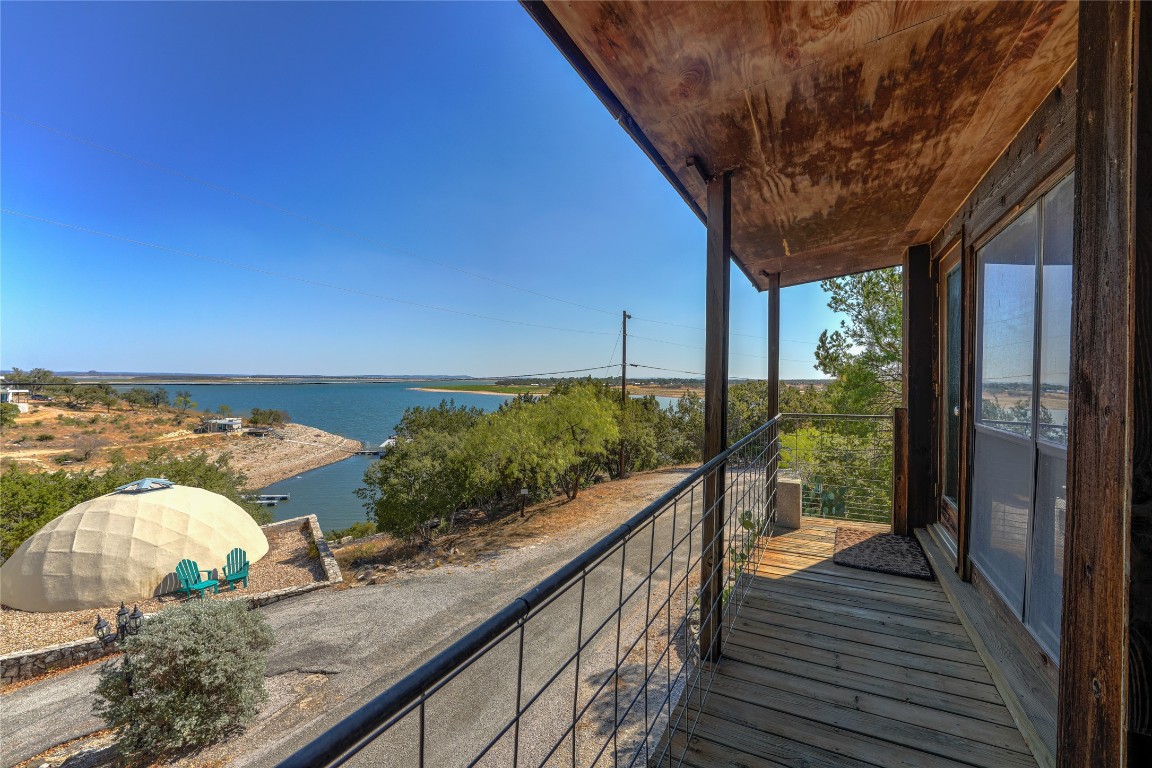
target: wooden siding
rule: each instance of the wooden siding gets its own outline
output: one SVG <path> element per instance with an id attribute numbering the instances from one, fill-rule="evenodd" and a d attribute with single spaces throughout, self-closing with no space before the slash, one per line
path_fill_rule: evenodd
<path id="1" fill-rule="evenodd" d="M 900 765 L 938 767 L 1036 768 L 1037 763 L 941 584 L 840 567 L 831 562 L 835 523 L 807 518 L 801 530 L 780 532 L 768 542 L 744 604 L 732 627 L 710 691 L 702 707 L 691 706 L 680 730 L 672 735 L 675 754 L 687 745 L 685 765 L 798 766 L 852 768 Z M 887 530 L 882 526 L 851 522 L 851 526 Z"/>

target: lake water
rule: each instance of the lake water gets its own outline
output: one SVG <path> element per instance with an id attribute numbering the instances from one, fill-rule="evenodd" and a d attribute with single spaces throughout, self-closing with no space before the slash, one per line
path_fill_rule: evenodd
<path id="1" fill-rule="evenodd" d="M 366 448 L 374 448 L 392 435 L 406 408 L 413 406 L 433 407 L 445 399 L 454 400 L 457 405 L 475 406 L 487 411 L 495 410 L 508 397 L 462 393 L 419 392 L 413 387 L 426 386 L 435 387 L 438 383 L 394 382 L 388 383 L 172 385 L 165 387 L 172 397 L 177 390 L 188 390 L 200 411 L 216 411 L 220 405 L 228 405 L 237 416 L 247 414 L 253 407 L 285 410 L 293 421 L 364 442 Z M 366 518 L 363 502 L 353 493 L 362 483 L 364 472 L 375 457 L 354 456 L 271 485 L 261 492 L 291 494 L 291 500 L 270 508 L 275 519 L 280 520 L 307 514 L 316 514 L 323 530 L 345 528 Z"/>
<path id="2" fill-rule="evenodd" d="M 220 405 L 228 405 L 237 416 L 247 414 L 253 407 L 286 411 L 293 421 L 364 442 L 366 448 L 374 448 L 392 435 L 406 408 L 413 406 L 434 407 L 444 399 L 453 400 L 457 405 L 474 406 L 487 411 L 493 411 L 511 396 L 480 395 L 461 392 L 443 393 L 417 391 L 414 387 L 433 386 L 452 382 L 421 383 L 395 382 L 389 383 L 170 385 L 165 387 L 172 397 L 177 390 L 187 390 L 200 411 L 216 411 Z M 263 493 L 291 494 L 291 500 L 271 508 L 275 520 L 280 520 L 307 514 L 316 514 L 323 531 L 343 528 L 367 519 L 363 503 L 354 493 L 362 484 L 364 472 L 375 458 L 368 456 L 352 456 L 346 459 L 290 478 L 267 487 Z M 676 399 L 659 397 L 662 407 L 666 407 Z"/>

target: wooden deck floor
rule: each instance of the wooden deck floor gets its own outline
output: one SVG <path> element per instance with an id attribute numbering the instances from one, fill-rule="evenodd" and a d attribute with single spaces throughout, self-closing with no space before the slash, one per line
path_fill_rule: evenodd
<path id="1" fill-rule="evenodd" d="M 939 584 L 840 567 L 832 563 L 834 523 L 808 519 L 800 530 L 779 533 L 767 543 L 760 567 L 727 642 L 701 712 L 690 706 L 685 725 L 692 731 L 684 764 L 701 768 L 726 765 L 855 768 L 878 766 L 977 766 L 981 768 L 1037 767 L 1036 761 L 1014 723 L 981 659 Z M 688 735 L 682 731 L 672 736 L 677 755 Z"/>

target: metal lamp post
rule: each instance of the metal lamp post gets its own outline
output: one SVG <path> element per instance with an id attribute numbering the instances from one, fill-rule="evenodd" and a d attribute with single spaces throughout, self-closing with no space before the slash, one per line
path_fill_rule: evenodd
<path id="1" fill-rule="evenodd" d="M 127 628 L 129 635 L 134 635 L 138 634 L 142 625 L 143 615 L 139 608 L 138 604 L 136 604 L 133 610 L 129 615 Z"/>
<path id="2" fill-rule="evenodd" d="M 123 600 L 119 609 L 116 614 L 117 626 L 116 632 L 117 638 L 122 641 L 127 635 L 128 631 L 129 613 Z"/>
<path id="3" fill-rule="evenodd" d="M 520 491 L 520 498 L 521 502 L 520 507 L 520 517 L 524 518 L 526 502 L 528 498 L 529 494 L 529 489 L 526 487 L 522 487 Z"/>
<path id="4" fill-rule="evenodd" d="M 96 620 L 93 630 L 96 638 L 105 646 L 116 640 L 116 636 L 111 625 L 98 614 Z"/>

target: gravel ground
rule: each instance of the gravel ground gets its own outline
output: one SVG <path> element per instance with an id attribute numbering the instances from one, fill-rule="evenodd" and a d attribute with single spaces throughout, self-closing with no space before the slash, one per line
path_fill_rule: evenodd
<path id="1" fill-rule="evenodd" d="M 119 605 L 95 609 L 50 613 L 37 613 L 14 610 L 7 607 L 0 608 L 0 654 L 39 648 L 89 637 L 98 612 L 113 623 Z M 324 568 L 318 559 L 308 555 L 312 539 L 301 529 L 267 532 L 270 549 L 267 555 L 251 565 L 248 589 L 239 588 L 233 592 L 223 591 L 215 598 L 222 598 L 242 594 L 255 594 L 325 580 Z M 181 602 L 186 598 L 166 595 L 138 603 L 143 613 L 154 613 Z"/>

